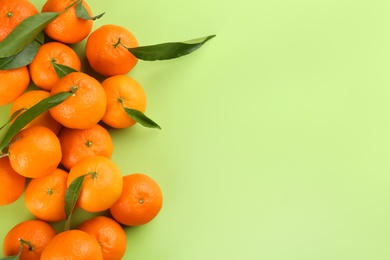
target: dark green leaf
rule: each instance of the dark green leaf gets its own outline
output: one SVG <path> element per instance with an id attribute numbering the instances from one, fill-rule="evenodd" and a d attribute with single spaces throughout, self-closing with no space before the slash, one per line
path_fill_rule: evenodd
<path id="1" fill-rule="evenodd" d="M 136 58 L 147 61 L 164 60 L 172 59 L 180 57 L 189 54 L 198 49 L 209 40 L 217 35 L 211 35 L 206 37 L 185 42 L 173 42 L 147 46 L 143 46 L 131 48 L 127 48 Z"/>
<path id="2" fill-rule="evenodd" d="M 2 151 L 8 144 L 17 133 L 21 130 L 30 122 L 35 118 L 41 114 L 56 106 L 62 102 L 72 94 L 69 92 L 61 92 L 42 100 L 27 110 L 15 119 L 14 123 L 10 126 L 3 139 L 0 145 L 0 151 Z"/>
<path id="3" fill-rule="evenodd" d="M 65 198 L 65 207 L 66 219 L 65 226 L 64 230 L 69 230 L 71 217 L 77 202 L 78 198 L 79 197 L 84 179 L 88 174 L 85 174 L 74 179 L 67 189 L 66 191 Z"/>
<path id="4" fill-rule="evenodd" d="M 95 20 L 101 18 L 105 13 L 100 14 L 96 16 L 91 17 L 87 9 L 82 5 L 82 0 L 80 3 L 76 5 L 76 11 L 77 17 L 86 20 Z"/>
<path id="5" fill-rule="evenodd" d="M 146 127 L 153 128 L 161 129 L 161 127 L 156 123 L 141 112 L 141 111 L 124 107 L 124 109 L 129 116 L 134 120 L 142 125 Z"/>
<path id="6" fill-rule="evenodd" d="M 68 66 L 56 63 L 57 62 L 52 62 L 52 64 L 59 78 L 62 78 L 68 74 L 72 72 L 76 72 L 78 71 Z"/>
<path id="7" fill-rule="evenodd" d="M 21 108 L 23 109 L 20 109 L 16 111 L 12 114 L 10 119 L 2 126 L 0 127 L 0 131 L 7 125 L 11 122 L 23 111 L 28 110 L 25 108 Z"/>
<path id="8" fill-rule="evenodd" d="M 6 70 L 18 68 L 25 66 L 31 63 L 38 51 L 41 45 L 38 41 L 33 41 L 28 45 L 20 52 L 12 56 L 3 58 L 0 58 L 0 70 Z"/>
<path id="9" fill-rule="evenodd" d="M 0 58 L 4 58 L 12 56 L 20 52 L 35 39 L 48 24 L 59 16 L 60 13 L 54 12 L 46 12 L 31 16 L 23 20 L 4 40 L 0 42 Z"/>
<path id="10" fill-rule="evenodd" d="M 38 35 L 34 41 L 33 41 L 28 45 L 20 52 L 12 56 L 4 58 L 0 58 L 0 70 L 5 70 L 17 68 L 30 64 L 39 50 L 40 46 L 44 43 L 44 33 L 41 31 Z"/>

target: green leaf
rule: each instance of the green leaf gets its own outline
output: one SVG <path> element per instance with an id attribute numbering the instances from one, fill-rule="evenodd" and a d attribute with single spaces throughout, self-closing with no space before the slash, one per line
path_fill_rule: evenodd
<path id="1" fill-rule="evenodd" d="M 38 116 L 43 113 L 56 106 L 62 102 L 72 94 L 71 92 L 61 92 L 49 97 L 44 99 L 39 102 L 35 105 L 28 109 L 23 113 L 15 119 L 14 123 L 10 126 L 3 139 L 0 145 L 0 151 L 4 151 L 3 150 L 17 133 L 21 130 L 30 122 Z"/>
<path id="2" fill-rule="evenodd" d="M 4 40 L 0 42 L 0 58 L 4 58 L 12 56 L 20 52 L 32 42 L 41 32 L 49 23 L 58 17 L 60 13 L 56 12 L 44 12 L 29 17 L 23 20 Z"/>
<path id="3" fill-rule="evenodd" d="M 177 58 L 191 53 L 199 48 L 208 41 L 217 35 L 211 35 L 209 36 L 185 42 L 173 42 L 158 44 L 157 45 L 143 46 L 131 48 L 127 48 L 136 58 L 147 61 L 165 60 Z"/>
<path id="4" fill-rule="evenodd" d="M 129 116 L 134 120 L 142 125 L 146 127 L 153 128 L 161 129 L 161 127 L 156 123 L 141 112 L 141 111 L 124 107 L 124 109 L 128 115 Z"/>
<path id="5" fill-rule="evenodd" d="M 0 58 L 0 70 L 6 70 L 18 68 L 25 66 L 31 63 L 37 53 L 38 52 L 41 45 L 37 40 L 33 41 L 29 44 L 20 52 L 12 56 L 3 58 Z"/>
<path id="6" fill-rule="evenodd" d="M 53 61 L 51 62 L 55 70 L 55 71 L 59 78 L 62 78 L 68 74 L 74 72 L 78 72 L 75 69 L 65 65 L 56 63 L 56 62 Z"/>
<path id="7" fill-rule="evenodd" d="M 76 5 L 76 14 L 78 18 L 86 20 L 95 20 L 101 18 L 105 13 L 100 14 L 96 16 L 91 17 L 87 9 L 82 5 L 82 0 L 80 3 Z"/>
<path id="8" fill-rule="evenodd" d="M 70 228 L 70 223 L 71 217 L 75 207 L 81 191 L 82 185 L 83 182 L 85 177 L 90 174 L 85 174 L 74 179 L 67 189 L 65 195 L 65 206 L 66 220 L 64 230 L 69 230 Z"/>

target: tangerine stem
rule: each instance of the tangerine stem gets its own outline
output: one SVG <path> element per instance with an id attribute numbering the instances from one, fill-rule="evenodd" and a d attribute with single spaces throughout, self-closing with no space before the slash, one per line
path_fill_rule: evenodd
<path id="1" fill-rule="evenodd" d="M 119 37 L 117 42 L 114 44 L 113 45 L 114 48 L 117 48 L 118 45 L 120 45 L 126 49 L 130 49 L 128 47 L 124 45 L 121 41 L 121 38 Z"/>
<path id="2" fill-rule="evenodd" d="M 29 248 L 30 253 L 31 252 L 34 251 L 35 248 L 34 247 L 30 241 L 27 241 L 21 238 L 17 239 L 20 241 L 21 245 L 22 248 L 25 243 Z"/>
<path id="3" fill-rule="evenodd" d="M 97 177 L 97 172 L 90 172 L 87 174 L 91 174 L 92 178 L 92 179 L 96 179 Z"/>
<path id="4" fill-rule="evenodd" d="M 78 90 L 78 86 L 74 85 L 72 86 L 71 86 L 70 91 L 74 96 L 77 90 Z"/>
<path id="5" fill-rule="evenodd" d="M 120 102 L 123 107 L 124 104 L 124 98 L 122 97 L 118 97 L 118 101 Z"/>
<path id="6" fill-rule="evenodd" d="M 115 49 L 120 43 L 122 46 L 121 39 L 119 36 L 117 43 L 116 42 L 113 46 Z"/>

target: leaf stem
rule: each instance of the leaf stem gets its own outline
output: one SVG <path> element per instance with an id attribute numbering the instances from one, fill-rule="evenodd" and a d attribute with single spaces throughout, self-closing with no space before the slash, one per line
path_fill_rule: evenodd
<path id="1" fill-rule="evenodd" d="M 82 0 L 78 0 L 74 2 L 63 10 L 63 11 L 60 12 L 60 14 L 62 14 L 69 10 L 72 6 L 76 5 L 82 2 Z"/>

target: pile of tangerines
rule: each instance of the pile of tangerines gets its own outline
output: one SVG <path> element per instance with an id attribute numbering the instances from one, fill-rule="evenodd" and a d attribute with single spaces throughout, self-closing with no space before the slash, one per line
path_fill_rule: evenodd
<path id="1" fill-rule="evenodd" d="M 139 46 L 135 36 L 122 26 L 109 24 L 92 31 L 94 20 L 102 16 L 92 16 L 92 11 L 84 0 L 47 0 L 39 13 L 34 5 L 27 0 L 0 0 L 0 44 L 26 19 L 42 13 L 60 13 L 41 28 L 46 37 L 44 42 L 39 42 L 39 48 L 28 64 L 10 69 L 0 69 L 0 105 L 12 104 L 10 110 L 10 128 L 25 114 L 35 112 L 23 119 L 23 126 L 0 151 L 0 206 L 15 202 L 24 194 L 25 207 L 36 218 L 24 221 L 10 229 L 3 242 L 3 252 L 5 256 L 13 256 L 17 259 L 120 259 L 125 255 L 126 245 L 125 226 L 136 226 L 146 224 L 156 217 L 162 206 L 162 193 L 158 184 L 146 174 L 136 173 L 124 175 L 111 158 L 114 147 L 108 128 L 126 128 L 138 123 L 151 127 L 160 127 L 144 115 L 146 107 L 146 95 L 141 85 L 126 74 L 137 64 L 138 58 L 128 50 Z M 81 60 L 70 45 L 85 40 L 86 57 L 92 69 L 105 78 L 101 81 L 82 71 Z M 71 215 L 77 207 L 89 212 L 107 212 L 107 214 L 90 218 L 77 227 L 70 228 Z M 47 100 L 47 104 L 57 102 L 54 97 L 61 92 L 69 94 L 61 102 L 42 110 L 42 102 Z M 59 232 L 52 227 L 51 223 L 65 221 L 65 228 Z M 5 62 L 0 58 L 0 64 L 9 63 Z"/>

